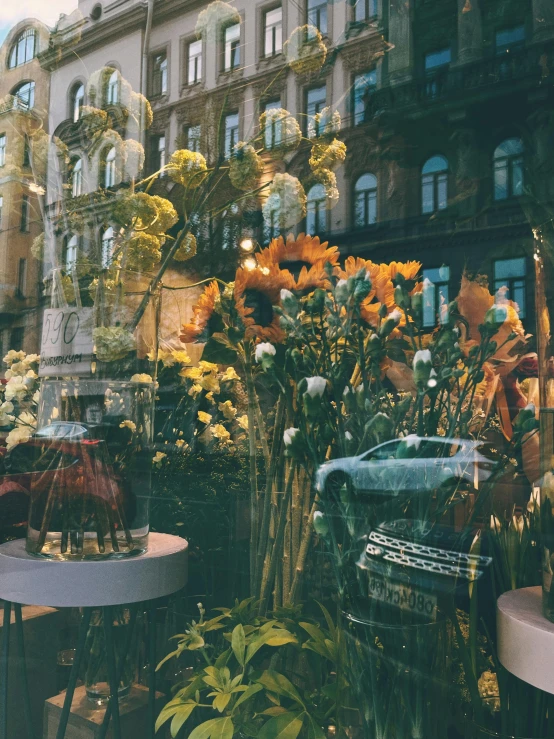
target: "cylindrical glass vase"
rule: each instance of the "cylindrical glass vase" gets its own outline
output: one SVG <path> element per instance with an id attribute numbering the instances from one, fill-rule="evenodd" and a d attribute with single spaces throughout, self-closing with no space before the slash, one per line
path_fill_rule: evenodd
<path id="1" fill-rule="evenodd" d="M 540 412 L 539 417 L 539 453 L 540 464 L 536 485 L 540 486 L 541 529 L 543 574 L 543 611 L 546 618 L 554 623 L 554 589 L 553 585 L 554 563 L 554 338 L 553 334 L 554 310 L 554 223 L 549 224 L 534 230 L 535 297 L 537 322 L 536 338 L 538 359 L 539 391 Z"/>
<path id="2" fill-rule="evenodd" d="M 37 433 L 28 443 L 27 454 L 32 453 L 33 479 L 26 548 L 29 553 L 62 560 L 80 560 L 130 556 L 146 551 L 149 528 L 149 511 L 155 386 L 154 382 L 79 379 L 43 380 L 38 415 Z"/>
<path id="3" fill-rule="evenodd" d="M 139 610 L 134 620 L 129 608 L 121 606 L 113 608 L 113 620 L 112 627 L 116 673 L 118 677 L 118 699 L 125 698 L 129 693 L 138 673 L 138 666 L 141 626 L 141 614 Z M 92 614 L 86 642 L 83 680 L 88 700 L 98 706 L 106 704 L 110 697 L 109 675 L 104 623 L 104 617 L 102 609 L 95 609 Z"/>

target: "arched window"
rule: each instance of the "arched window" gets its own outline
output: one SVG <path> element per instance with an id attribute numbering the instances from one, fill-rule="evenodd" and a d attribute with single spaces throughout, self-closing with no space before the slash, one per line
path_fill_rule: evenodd
<path id="1" fill-rule="evenodd" d="M 76 122 L 80 119 L 81 113 L 82 108 L 84 104 L 85 94 L 85 86 L 81 83 L 77 83 L 74 87 L 71 96 L 71 115 L 74 122 Z"/>
<path id="2" fill-rule="evenodd" d="M 77 197 L 82 194 L 83 184 L 83 177 L 82 160 L 78 159 L 74 161 L 71 179 L 72 193 L 72 197 Z"/>
<path id="3" fill-rule="evenodd" d="M 17 87 L 12 91 L 12 95 L 18 99 L 20 106 L 26 109 L 32 109 L 34 106 L 35 84 L 32 80 L 27 82 L 23 83 Z"/>
<path id="4" fill-rule="evenodd" d="M 422 214 L 433 213 L 440 210 L 446 209 L 447 205 L 448 191 L 448 162 L 444 156 L 436 155 L 426 161 L 422 169 L 421 183 L 422 203 Z"/>
<path id="5" fill-rule="evenodd" d="M 79 243 L 79 237 L 76 235 L 72 235 L 67 241 L 66 247 L 65 258 L 65 270 L 70 271 L 76 266 Z"/>
<path id="6" fill-rule="evenodd" d="M 106 96 L 106 100 L 107 104 L 111 105 L 115 105 L 119 103 L 119 74 L 117 70 L 114 70 L 110 76 L 107 83 Z"/>
<path id="7" fill-rule="evenodd" d="M 307 196 L 306 234 L 317 235 L 326 231 L 326 192 L 324 186 L 320 184 L 316 184 L 309 189 Z"/>
<path id="8" fill-rule="evenodd" d="M 494 151 L 494 199 L 498 201 L 513 197 L 519 196 L 523 194 L 524 181 L 523 168 L 523 144 L 520 138 L 510 138 L 502 142 Z"/>
<path id="9" fill-rule="evenodd" d="M 354 191 L 354 218 L 356 227 L 364 227 L 376 223 L 377 219 L 377 177 L 369 172 L 359 177 L 355 184 Z"/>
<path id="10" fill-rule="evenodd" d="M 30 61 L 36 56 L 36 33 L 34 29 L 27 29 L 20 34 L 13 43 L 9 56 L 8 67 L 13 68 L 17 67 Z"/>
<path id="11" fill-rule="evenodd" d="M 114 147 L 112 147 L 105 153 L 104 168 L 104 184 L 105 188 L 109 188 L 115 186 L 116 176 L 116 152 Z"/>
<path id="12" fill-rule="evenodd" d="M 113 255 L 115 236 L 113 227 L 109 226 L 102 234 L 101 245 L 101 264 L 103 269 L 107 269 L 111 264 Z"/>

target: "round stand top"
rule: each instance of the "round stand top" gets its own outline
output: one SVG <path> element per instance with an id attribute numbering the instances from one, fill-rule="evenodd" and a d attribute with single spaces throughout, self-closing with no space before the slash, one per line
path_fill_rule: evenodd
<path id="1" fill-rule="evenodd" d="M 546 619 L 542 613 L 542 587 L 529 587 L 503 593 L 497 601 L 498 656 L 501 663 L 507 670 L 529 684 L 554 695 L 554 624 Z"/>
<path id="2" fill-rule="evenodd" d="M 88 561 L 59 561 L 29 554 L 25 550 L 25 540 L 12 541 L 0 546 L 0 598 L 20 604 L 56 607 L 85 607 L 119 605 L 156 599 L 177 592 L 187 583 L 187 556 L 188 542 L 180 537 L 151 532 L 148 542 L 148 550 L 143 554 L 125 558 Z"/>

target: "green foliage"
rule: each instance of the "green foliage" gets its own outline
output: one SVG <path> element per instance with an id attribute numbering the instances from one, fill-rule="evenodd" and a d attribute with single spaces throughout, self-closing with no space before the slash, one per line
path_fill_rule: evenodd
<path id="1" fill-rule="evenodd" d="M 192 621 L 185 633 L 177 636 L 178 647 L 163 659 L 158 669 L 167 661 L 188 652 L 199 656 L 193 673 L 159 714 L 156 729 L 170 721 L 171 736 L 175 738 L 186 724 L 190 737 L 202 738 L 248 736 L 263 739 L 325 739 L 323 727 L 336 718 L 337 672 L 341 657 L 340 632 L 323 606 L 324 624 L 302 616 L 301 607 L 282 609 L 268 617 L 259 616 L 259 603 L 251 598 L 238 603 L 232 608 L 218 608 L 219 614 L 209 620 L 204 620 L 204 610 L 200 606 L 200 621 Z M 205 719 L 206 709 L 216 714 L 214 718 Z M 295 684 L 282 673 L 285 668 Z M 191 729 L 197 715 L 201 722 Z"/>

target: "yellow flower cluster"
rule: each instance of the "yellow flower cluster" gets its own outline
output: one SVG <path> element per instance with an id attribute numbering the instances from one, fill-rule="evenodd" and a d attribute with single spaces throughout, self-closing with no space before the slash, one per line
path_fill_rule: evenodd
<path id="1" fill-rule="evenodd" d="M 124 246 L 126 253 L 125 267 L 133 271 L 142 272 L 151 272 L 159 262 L 161 258 L 161 248 L 163 241 L 157 236 L 142 232 L 137 232 L 129 239 Z"/>
<path id="2" fill-rule="evenodd" d="M 309 161 L 311 169 L 315 172 L 321 169 L 335 170 L 344 163 L 346 156 L 346 145 L 338 139 L 334 139 L 331 143 L 319 142 L 314 144 Z"/>
<path id="3" fill-rule="evenodd" d="M 122 327 L 99 327 L 93 330 L 93 338 L 95 345 L 96 355 L 99 361 L 106 362 L 116 361 L 125 357 L 131 351 L 135 348 L 135 339 L 132 334 Z"/>
<path id="4" fill-rule="evenodd" d="M 206 160 L 202 154 L 185 149 L 181 149 L 174 152 L 171 157 L 167 169 L 168 174 L 171 179 L 184 187 L 193 189 L 198 187 L 202 182 L 204 178 L 204 174 L 207 170 Z"/>
<path id="5" fill-rule="evenodd" d="M 312 73 L 319 71 L 325 62 L 327 55 L 327 48 L 323 40 L 322 35 L 316 27 L 311 25 L 304 25 L 295 29 L 287 41 L 285 42 L 283 51 L 287 62 L 296 74 L 302 75 Z"/>
<path id="6" fill-rule="evenodd" d="M 255 187 L 264 168 L 263 162 L 252 145 L 242 142 L 236 144 L 233 155 L 231 158 L 229 168 L 229 177 L 234 187 L 240 190 L 247 191 Z"/>
<path id="7" fill-rule="evenodd" d="M 190 232 L 185 238 L 174 255 L 174 260 L 181 262 L 187 261 L 196 255 L 197 251 L 197 244 L 196 237 Z"/>

